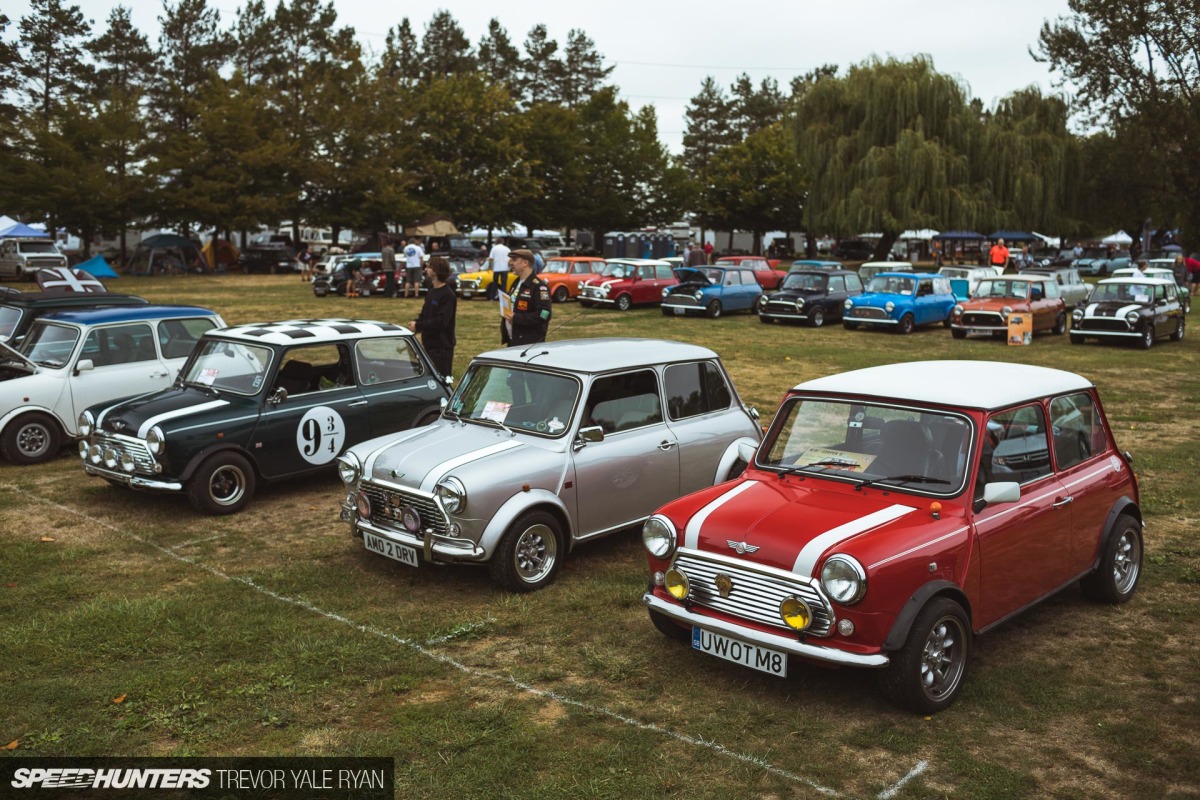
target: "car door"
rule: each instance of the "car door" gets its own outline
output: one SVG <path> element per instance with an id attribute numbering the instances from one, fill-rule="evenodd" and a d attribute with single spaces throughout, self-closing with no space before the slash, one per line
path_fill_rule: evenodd
<path id="1" fill-rule="evenodd" d="M 678 442 L 680 465 L 680 496 L 713 485 L 716 469 L 728 444 L 747 433 L 746 415 L 734 405 L 734 395 L 721 368 L 710 360 L 668 365 L 663 372 L 668 425 Z"/>
<path id="2" fill-rule="evenodd" d="M 175 377 L 168 366 L 159 360 L 153 330 L 149 322 L 138 322 L 95 327 L 88 331 L 73 366 L 76 371 L 70 382 L 73 405 L 72 421 L 85 408 L 100 403 L 149 393 L 168 387 Z M 92 369 L 78 369 L 82 362 L 91 362 Z"/>
<path id="3" fill-rule="evenodd" d="M 412 427 L 420 415 L 432 411 L 428 398 L 431 381 L 436 389 L 436 381 L 415 349 L 413 341 L 407 337 L 391 336 L 359 340 L 354 345 L 355 372 L 359 390 L 366 402 L 361 415 L 368 419 L 369 437 L 380 436 Z"/>
<path id="4" fill-rule="evenodd" d="M 649 516 L 657 507 L 680 496 L 680 453 L 676 436 L 665 423 L 657 374 L 650 368 L 596 378 L 589 389 L 580 424 L 581 428 L 599 426 L 604 432 L 604 441 L 587 443 L 573 452 L 575 474 L 578 536 L 584 537 L 630 524 Z"/>
<path id="5" fill-rule="evenodd" d="M 1175 330 L 1176 318 L 1179 312 L 1180 306 L 1176 298 L 1175 286 L 1171 285 L 1159 285 L 1154 287 L 1155 295 L 1155 336 L 1167 336 Z"/>
<path id="6" fill-rule="evenodd" d="M 328 343 L 287 349 L 279 360 L 254 434 L 252 447 L 260 470 L 266 478 L 275 478 L 329 466 L 348 445 L 368 439 L 367 400 L 356 385 L 352 374 L 349 347 L 345 344 Z M 287 397 L 277 402 L 271 399 L 277 387 L 287 388 Z"/>
<path id="7" fill-rule="evenodd" d="M 830 319 L 836 319 L 840 316 L 844 301 L 848 296 L 845 276 L 838 275 L 828 277 L 827 292 L 824 298 L 818 301 L 819 305 Z"/>
<path id="8" fill-rule="evenodd" d="M 976 498 L 982 497 L 982 486 L 988 482 L 1018 482 L 1021 486 L 1021 498 L 1017 502 L 990 505 L 974 516 L 980 563 L 980 601 L 976 620 L 982 626 L 996 622 L 1044 595 L 1069 578 L 1073 523 L 1070 494 L 1057 478 L 1051 466 L 1049 440 L 1043 407 L 1038 403 L 990 414 L 985 427 L 977 469 Z"/>
<path id="9" fill-rule="evenodd" d="M 763 293 L 763 289 L 751 268 L 740 270 L 741 280 L 739 309 L 753 309 L 757 301 L 759 296 Z"/>

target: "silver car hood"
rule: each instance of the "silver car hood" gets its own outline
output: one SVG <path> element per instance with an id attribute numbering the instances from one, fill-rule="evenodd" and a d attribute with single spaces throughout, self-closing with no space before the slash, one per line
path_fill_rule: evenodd
<path id="1" fill-rule="evenodd" d="M 519 479 L 522 474 L 537 470 L 545 457 L 561 462 L 564 440 L 546 440 L 473 423 L 457 423 L 444 418 L 429 426 L 364 442 L 351 449 L 362 462 L 364 477 L 431 493 L 439 480 L 451 473 L 461 477 L 466 473 L 486 473 L 496 481 Z"/>

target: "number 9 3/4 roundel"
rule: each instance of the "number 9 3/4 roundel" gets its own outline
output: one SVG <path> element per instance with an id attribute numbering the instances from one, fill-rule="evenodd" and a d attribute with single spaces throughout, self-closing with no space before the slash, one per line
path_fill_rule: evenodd
<path id="1" fill-rule="evenodd" d="M 331 462 L 340 454 L 345 443 L 346 427 L 341 415 L 333 408 L 322 406 L 311 408 L 301 419 L 296 432 L 296 445 L 301 456 L 309 463 L 317 465 Z"/>

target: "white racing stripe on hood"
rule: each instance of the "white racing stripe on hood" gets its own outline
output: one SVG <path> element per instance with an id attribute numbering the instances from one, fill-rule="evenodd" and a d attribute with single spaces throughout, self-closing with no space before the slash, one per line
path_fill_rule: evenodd
<path id="1" fill-rule="evenodd" d="M 798 555 L 792 570 L 796 574 L 814 578 L 813 572 L 817 559 L 829 548 L 854 536 L 893 521 L 918 509 L 900 504 L 895 504 L 822 533 L 810 540 L 802 549 Z"/>
<path id="2" fill-rule="evenodd" d="M 1120 308 L 1113 314 L 1111 318 L 1124 320 L 1125 315 L 1130 312 L 1138 310 L 1142 306 L 1139 304 L 1133 304 Z M 1085 317 L 1092 318 L 1097 316 L 1095 312 L 1100 303 L 1095 303 L 1088 306 L 1085 312 Z M 1105 315 L 1104 319 L 1110 318 Z"/>
<path id="3" fill-rule="evenodd" d="M 426 431 L 427 426 L 423 426 L 412 430 L 393 439 L 388 440 L 386 444 L 375 448 L 368 456 L 362 470 L 364 476 L 371 476 L 374 472 L 374 467 L 376 459 L 381 453 L 397 444 L 404 442 L 417 436 Z"/>
<path id="4" fill-rule="evenodd" d="M 515 441 L 505 441 L 457 457 L 443 462 L 430 470 L 422 482 L 420 490 L 424 492 L 432 492 L 437 483 L 447 474 L 458 467 L 476 460 L 519 447 L 522 443 Z"/>
<path id="5" fill-rule="evenodd" d="M 684 547 L 697 548 L 700 531 L 704 523 L 711 514 L 744 491 L 749 489 L 756 484 L 756 481 L 748 480 L 714 499 L 693 516 L 686 526 L 685 532 Z"/>
<path id="6" fill-rule="evenodd" d="M 228 400 L 214 400 L 209 402 L 174 410 L 146 419 L 139 428 L 137 434 L 138 438 L 145 438 L 150 428 L 164 421 L 228 405 Z"/>

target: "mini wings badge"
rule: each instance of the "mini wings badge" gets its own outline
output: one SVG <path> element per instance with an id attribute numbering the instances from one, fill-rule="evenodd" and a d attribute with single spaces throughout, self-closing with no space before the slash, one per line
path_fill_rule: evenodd
<path id="1" fill-rule="evenodd" d="M 732 540 L 727 540 L 727 545 L 737 553 L 737 554 L 742 555 L 749 553 L 753 553 L 760 549 L 759 546 L 751 545 L 745 542 L 739 542 Z"/>

